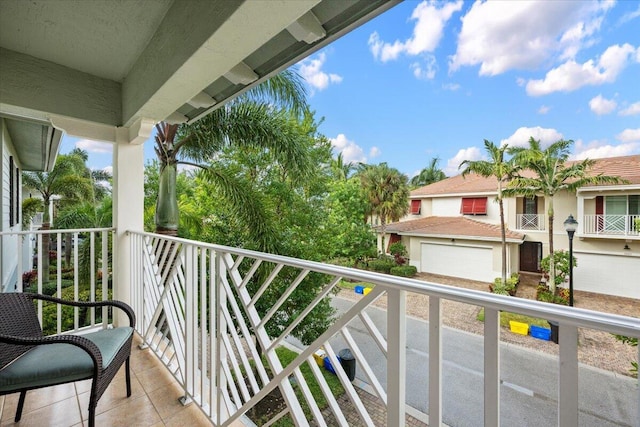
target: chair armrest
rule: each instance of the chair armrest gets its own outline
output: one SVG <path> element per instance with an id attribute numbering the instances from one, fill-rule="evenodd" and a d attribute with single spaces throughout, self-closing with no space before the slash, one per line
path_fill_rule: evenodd
<path id="1" fill-rule="evenodd" d="M 64 305 L 83 307 L 95 307 L 110 306 L 118 308 L 125 312 L 129 319 L 130 327 L 135 328 L 135 314 L 130 306 L 123 302 L 115 300 L 89 302 L 85 301 L 74 301 L 66 300 L 55 297 L 39 294 L 30 294 L 31 298 L 53 302 Z"/>
<path id="2" fill-rule="evenodd" d="M 0 334 L 0 342 L 2 342 L 14 345 L 34 346 L 60 343 L 73 345 L 82 349 L 92 358 L 94 365 L 94 369 L 98 372 L 102 370 L 102 355 L 97 345 L 87 338 L 77 335 L 61 335 L 42 337 L 23 337 Z"/>

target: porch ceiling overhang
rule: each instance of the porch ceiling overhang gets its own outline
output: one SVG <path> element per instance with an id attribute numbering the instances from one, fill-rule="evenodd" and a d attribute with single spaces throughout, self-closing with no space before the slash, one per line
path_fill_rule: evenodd
<path id="1" fill-rule="evenodd" d="M 143 121 L 191 122 L 308 55 L 395 5 L 400 0 L 283 0 L 261 1 L 223 0 L 96 0 L 88 1 L 68 0 L 46 1 L 1 0 L 0 5 L 0 116 L 52 125 L 52 119 L 73 120 L 103 129 L 96 133 L 106 140 L 105 128 L 132 127 Z M 31 139 L 14 140 L 17 149 L 32 152 L 42 152 L 42 146 Z"/>
<path id="2" fill-rule="evenodd" d="M 413 220 L 405 221 L 389 224 L 386 229 L 387 233 L 396 233 L 401 235 L 414 236 L 444 238 L 456 238 L 470 240 L 495 241 L 501 241 L 500 228 L 498 225 L 477 221 L 463 217 L 443 217 L 431 216 Z M 508 230 L 506 232 L 506 241 L 510 243 L 522 243 L 526 236 L 523 234 Z"/>

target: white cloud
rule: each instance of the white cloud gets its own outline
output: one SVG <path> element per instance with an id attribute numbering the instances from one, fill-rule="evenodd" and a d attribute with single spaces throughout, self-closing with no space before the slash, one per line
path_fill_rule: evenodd
<path id="1" fill-rule="evenodd" d="M 501 141 L 501 146 L 507 144 L 511 147 L 528 147 L 528 141 L 532 136 L 535 140 L 539 140 L 541 145 L 543 148 L 563 138 L 563 135 L 555 129 L 538 127 L 520 127 L 509 137 Z"/>
<path id="2" fill-rule="evenodd" d="M 460 149 L 455 156 L 447 161 L 447 165 L 443 170 L 447 176 L 453 176 L 458 174 L 461 172 L 458 168 L 461 163 L 466 160 L 472 161 L 479 160 L 483 159 L 483 154 L 480 148 L 476 147 L 470 147 L 465 149 Z"/>
<path id="3" fill-rule="evenodd" d="M 538 96 L 560 91 L 567 92 L 573 91 L 587 85 L 598 85 L 614 82 L 620 73 L 637 53 L 635 48 L 629 44 L 609 46 L 597 61 L 589 60 L 582 64 L 570 60 L 547 72 L 545 78 L 541 80 L 529 80 L 526 86 L 527 95 Z"/>
<path id="4" fill-rule="evenodd" d="M 619 115 L 623 116 L 636 115 L 640 114 L 640 102 L 636 102 L 623 109 L 619 112 Z"/>
<path id="5" fill-rule="evenodd" d="M 547 1 L 543 2 L 515 1 L 504 2 L 476 1 L 463 18 L 456 53 L 450 58 L 449 71 L 455 71 L 460 67 L 480 64 L 479 74 L 491 76 L 500 74 L 512 69 L 534 69 L 558 54 L 563 60 L 571 58 L 584 47 L 592 44 L 594 35 L 599 31 L 605 12 L 612 6 L 612 2 L 569 2 Z"/>
<path id="6" fill-rule="evenodd" d="M 411 68 L 415 77 L 421 80 L 431 80 L 435 77 L 437 66 L 435 56 L 427 54 L 424 57 L 424 65 L 419 62 L 415 62 L 411 64 Z"/>
<path id="7" fill-rule="evenodd" d="M 342 153 L 344 163 L 353 162 L 357 162 L 366 163 L 367 159 L 362 148 L 353 141 L 349 140 L 344 134 L 338 134 L 336 138 L 330 138 L 331 145 L 338 153 Z M 375 147 L 371 149 L 373 151 Z"/>
<path id="8" fill-rule="evenodd" d="M 443 86 L 441 87 L 446 90 L 455 91 L 459 90 L 461 87 L 461 85 L 456 83 L 449 83 L 441 85 Z"/>
<path id="9" fill-rule="evenodd" d="M 612 113 L 616 109 L 617 105 L 616 101 L 607 99 L 601 96 L 603 95 L 598 95 L 590 100 L 589 104 L 591 111 L 598 115 L 604 115 Z"/>
<path id="10" fill-rule="evenodd" d="M 331 84 L 336 84 L 341 82 L 343 78 L 337 74 L 324 72 L 322 68 L 326 60 L 326 52 L 321 52 L 313 59 L 309 58 L 305 59 L 299 63 L 299 73 L 313 89 L 320 91 L 326 89 Z"/>
<path id="11" fill-rule="evenodd" d="M 368 43 L 374 58 L 384 62 L 397 59 L 403 53 L 410 56 L 414 56 L 435 51 L 443 35 L 444 26 L 454 13 L 461 10 L 463 4 L 462 0 L 446 3 L 441 8 L 437 7 L 442 3 L 431 0 L 425 0 L 416 6 L 412 14 L 410 19 L 416 21 L 412 36 L 404 41 L 397 40 L 392 43 L 384 42 L 377 32 L 372 33 L 369 38 Z"/>
<path id="12" fill-rule="evenodd" d="M 619 19 L 618 24 L 619 25 L 621 25 L 634 19 L 640 17 L 640 7 L 639 5 L 638 9 L 632 12 L 629 12 L 624 15 Z"/>
<path id="13" fill-rule="evenodd" d="M 623 142 L 640 142 L 640 128 L 636 128 L 638 129 L 626 129 L 616 136 L 616 140 L 617 139 Z"/>
<path id="14" fill-rule="evenodd" d="M 111 166 L 107 166 L 102 169 L 102 171 L 103 171 L 111 175 L 113 175 L 113 167 Z"/>
<path id="15" fill-rule="evenodd" d="M 374 158 L 380 156 L 381 154 L 381 150 L 377 147 L 375 146 L 371 148 L 369 152 L 369 156 L 370 158 Z"/>
<path id="16" fill-rule="evenodd" d="M 92 153 L 112 153 L 113 149 L 113 144 L 106 142 L 90 140 L 86 139 L 83 139 L 76 142 L 75 147 L 86 151 Z"/>
<path id="17" fill-rule="evenodd" d="M 577 141 L 575 147 L 575 154 L 571 156 L 571 160 L 579 160 L 612 157 L 625 156 L 634 154 L 640 152 L 640 143 L 636 142 L 624 143 L 617 145 L 606 144 L 606 142 L 598 141 L 593 141 L 589 144 L 585 144 L 581 141 Z"/>
<path id="18" fill-rule="evenodd" d="M 550 111 L 551 107 L 543 105 L 538 109 L 538 113 L 544 115 L 548 113 Z"/>

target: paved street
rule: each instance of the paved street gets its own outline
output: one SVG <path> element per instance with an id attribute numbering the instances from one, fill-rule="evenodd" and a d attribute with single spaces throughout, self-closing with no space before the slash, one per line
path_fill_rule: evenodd
<path id="1" fill-rule="evenodd" d="M 503 343 L 501 350 L 501 421 L 503 425 L 534 426 L 548 426 L 557 424 L 557 381 L 558 363 L 556 358 L 547 354 Z M 450 426 L 477 426 L 483 422 L 483 340 L 480 336 L 444 327 L 443 334 L 443 421 Z M 580 426 L 631 426 L 636 421 L 637 407 L 637 380 L 581 365 L 579 377 Z M 422 412 L 428 413 L 428 323 L 422 320 L 407 318 L 407 403 Z M 381 383 L 386 386 L 386 360 L 360 321 L 356 319 L 350 325 L 350 331 Z M 370 307 L 367 312 L 380 330 L 386 337 L 386 312 L 378 308 Z M 335 297 L 333 303 L 339 312 L 344 312 L 354 302 Z M 336 352 L 346 346 L 341 337 L 336 337 L 330 341 Z M 358 370 L 356 378 L 366 381 L 364 374 Z"/>

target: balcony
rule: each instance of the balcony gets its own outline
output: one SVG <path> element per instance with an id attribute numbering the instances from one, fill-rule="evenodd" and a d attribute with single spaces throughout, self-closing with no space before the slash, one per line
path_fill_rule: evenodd
<path id="1" fill-rule="evenodd" d="M 431 425 L 467 423 L 490 425 L 516 425 L 527 419 L 536 424 L 589 425 L 602 422 L 602 411 L 612 411 L 613 424 L 630 425 L 638 422 L 640 393 L 635 380 L 610 376 L 598 387 L 590 387 L 593 373 L 578 363 L 578 329 L 583 328 L 636 337 L 640 336 L 640 319 L 548 304 L 297 259 L 140 232 L 128 232 L 131 258 L 130 293 L 125 295 L 115 282 L 112 290 L 120 299 L 127 299 L 137 313 L 137 332 L 144 350 L 134 349 L 132 368 L 142 390 L 126 402 L 116 380 L 98 406 L 98 420 L 120 419 L 124 424 L 193 425 L 204 421 L 222 427 L 244 422 L 244 415 L 277 388 L 285 403 L 269 420 L 274 423 L 282 417 L 294 418 L 297 425 L 405 425 L 412 415 Z M 49 232 L 57 247 L 51 271 L 62 272 L 63 256 L 62 240 L 72 236 L 73 292 L 76 298 L 85 290 L 92 299 L 109 297 L 111 273 L 112 229 L 95 230 L 54 230 Z M 499 312 L 506 311 L 557 321 L 559 326 L 558 356 L 546 362 L 529 386 L 531 394 L 517 392 L 519 374 L 532 369 L 521 351 L 500 342 Z M 367 281 L 375 286 L 365 296 L 341 310 L 335 322 L 285 366 L 276 353 L 278 346 L 289 345 L 291 333 L 342 280 Z M 465 395 L 452 393 L 451 360 L 447 359 L 448 333 L 442 322 L 442 304 L 446 299 L 485 308 L 484 335 L 476 336 L 478 347 L 465 346 L 456 353 L 473 352 L 473 367 L 463 366 Z M 333 367 L 341 366 L 337 358 L 340 347 L 350 347 L 357 364 L 358 376 L 352 384 L 342 369 L 334 369 L 345 391 L 342 397 L 335 399 L 313 356 L 322 347 Z M 53 332 L 86 330 L 107 325 L 108 313 L 74 313 L 72 324 L 64 326 L 60 311 L 54 311 Z M 409 330 L 405 307 L 407 292 L 428 295 L 429 321 L 423 330 Z M 3 253 L 22 253 L 22 245 L 33 241 L 42 249 L 44 232 L 0 233 L 3 239 L 12 238 L 17 250 L 3 244 Z M 309 280 L 321 280 L 321 290 L 308 306 L 300 307 L 293 302 L 297 291 L 309 285 Z M 429 362 L 416 368 L 415 355 L 406 348 L 418 335 L 429 344 L 424 353 Z M 628 387 L 627 400 L 606 410 L 609 387 Z M 324 408 L 317 403 L 301 371 L 308 368 L 327 402 Z M 256 307 L 261 297 L 277 286 L 277 302 L 261 314 Z M 35 288 L 41 292 L 46 285 L 42 272 L 42 250 L 37 250 Z M 386 295 L 387 311 L 371 315 L 370 305 Z M 81 405 L 72 399 L 81 417 L 86 410 L 82 400 L 83 383 L 73 385 Z M 275 332 L 270 323 L 277 316 L 289 316 L 285 327 Z M 89 264 L 88 289 L 81 288 L 81 267 Z M 143 381 L 167 381 L 165 394 Z M 407 406 L 417 400 L 427 408 L 420 412 Z M 451 412 L 452 402 L 461 402 L 465 412 Z M 6 397 L 5 413 L 15 410 L 10 397 Z M 191 406 L 187 411 L 175 402 L 178 396 Z M 549 387 L 555 391 L 541 398 L 540 387 Z M 56 274 L 54 282 L 60 291 L 63 274 Z M 408 392 L 409 383 L 420 392 Z M 173 418 L 182 412 L 187 419 Z M 81 252 L 88 255 L 81 264 Z M 414 418 L 409 425 L 420 425 Z"/>
<path id="2" fill-rule="evenodd" d="M 596 235 L 604 237 L 623 237 L 640 238 L 640 226 L 639 228 L 640 215 L 584 215 L 583 220 L 583 235 Z"/>
<path id="3" fill-rule="evenodd" d="M 545 214 L 516 214 L 516 230 L 531 230 L 544 231 L 546 228 Z"/>

